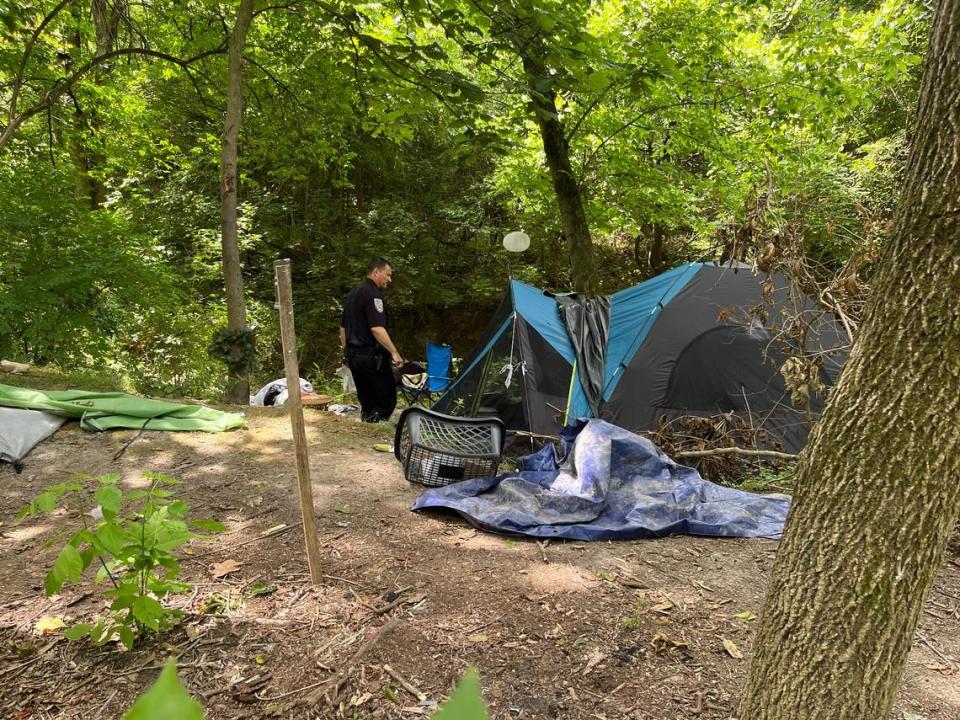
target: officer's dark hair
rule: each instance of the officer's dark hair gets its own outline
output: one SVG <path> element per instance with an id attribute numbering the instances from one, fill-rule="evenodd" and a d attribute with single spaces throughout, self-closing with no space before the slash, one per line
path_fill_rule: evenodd
<path id="1" fill-rule="evenodd" d="M 369 275 L 376 270 L 381 270 L 387 267 L 393 267 L 390 262 L 382 257 L 374 257 L 368 264 L 366 274 Z"/>

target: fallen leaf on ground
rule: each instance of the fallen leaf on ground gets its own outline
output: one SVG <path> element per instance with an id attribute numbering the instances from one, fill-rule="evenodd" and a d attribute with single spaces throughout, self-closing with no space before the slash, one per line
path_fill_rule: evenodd
<path id="1" fill-rule="evenodd" d="M 354 707 L 358 707 L 368 702 L 373 699 L 372 694 L 368 692 L 363 692 L 365 693 L 355 695 L 350 702 L 350 706 Z"/>
<path id="2" fill-rule="evenodd" d="M 43 616 L 35 623 L 35 630 L 44 635 L 52 634 L 58 630 L 66 627 L 66 624 L 62 618 L 58 616 Z"/>
<path id="3" fill-rule="evenodd" d="M 585 675 L 591 672 L 593 668 L 605 659 L 607 656 L 598 649 L 594 649 L 589 657 L 583 673 Z"/>
<path id="4" fill-rule="evenodd" d="M 688 648 L 689 644 L 686 640 L 672 638 L 663 633 L 657 633 L 651 641 L 651 644 L 657 653 L 674 648 L 682 651 Z"/>
<path id="5" fill-rule="evenodd" d="M 224 577 L 229 574 L 235 572 L 240 568 L 240 564 L 235 559 L 230 559 L 214 564 L 211 569 L 212 578 L 219 578 Z"/>
<path id="6" fill-rule="evenodd" d="M 730 656 L 736 659 L 742 659 L 743 655 L 735 643 L 729 639 L 723 638 L 722 641 L 724 648 Z"/>
<path id="7" fill-rule="evenodd" d="M 467 637 L 468 641 L 476 643 L 489 641 L 489 636 L 482 634 L 475 634 Z"/>
<path id="8" fill-rule="evenodd" d="M 745 620 L 750 621 L 755 620 L 756 616 L 753 612 L 748 610 L 749 611 L 744 611 L 736 614 L 735 617 Z"/>

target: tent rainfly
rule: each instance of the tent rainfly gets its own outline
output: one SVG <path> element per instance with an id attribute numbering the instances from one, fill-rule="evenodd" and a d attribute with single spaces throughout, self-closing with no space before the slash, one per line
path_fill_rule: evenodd
<path id="1" fill-rule="evenodd" d="M 685 415 L 708 415 L 730 412 L 746 416 L 769 433 L 772 443 L 795 453 L 805 445 L 811 419 L 819 416 L 825 398 L 812 393 L 809 407 L 795 408 L 780 369 L 786 359 L 782 323 L 789 314 L 804 313 L 812 329 L 806 339 L 806 352 L 821 354 L 820 379 L 826 388 L 834 384 L 845 360 L 848 341 L 840 324 L 806 297 L 796 298 L 784 277 L 772 274 L 773 289 L 765 295 L 763 285 L 768 276 L 755 274 L 746 264 L 689 263 L 607 297 L 555 296 L 513 280 L 479 346 L 451 387 L 433 406 L 441 412 L 471 416 L 497 414 L 510 429 L 555 435 L 562 426 L 580 417 L 596 417 L 633 431 L 655 430 L 662 421 Z"/>

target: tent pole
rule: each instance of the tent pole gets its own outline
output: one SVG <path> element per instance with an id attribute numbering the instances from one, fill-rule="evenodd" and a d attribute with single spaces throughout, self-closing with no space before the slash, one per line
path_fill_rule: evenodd
<path id="1" fill-rule="evenodd" d="M 483 363 L 479 383 L 473 401 L 470 414 L 470 417 L 476 417 L 482 400 L 483 392 L 492 359 L 493 351 L 493 347 L 491 347 Z M 516 322 L 514 318 L 514 323 Z"/>

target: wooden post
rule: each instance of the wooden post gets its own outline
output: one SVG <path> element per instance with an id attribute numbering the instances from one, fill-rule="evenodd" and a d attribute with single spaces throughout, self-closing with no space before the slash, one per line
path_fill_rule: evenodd
<path id="1" fill-rule="evenodd" d="M 314 585 L 319 585 L 322 577 L 319 546 L 314 511 L 302 405 L 299 382 L 299 371 L 296 346 L 290 265 L 289 259 L 275 261 L 275 271 L 284 362 L 288 394 L 287 404 L 289 409 L 294 445 L 304 534 L 311 580 Z"/>

